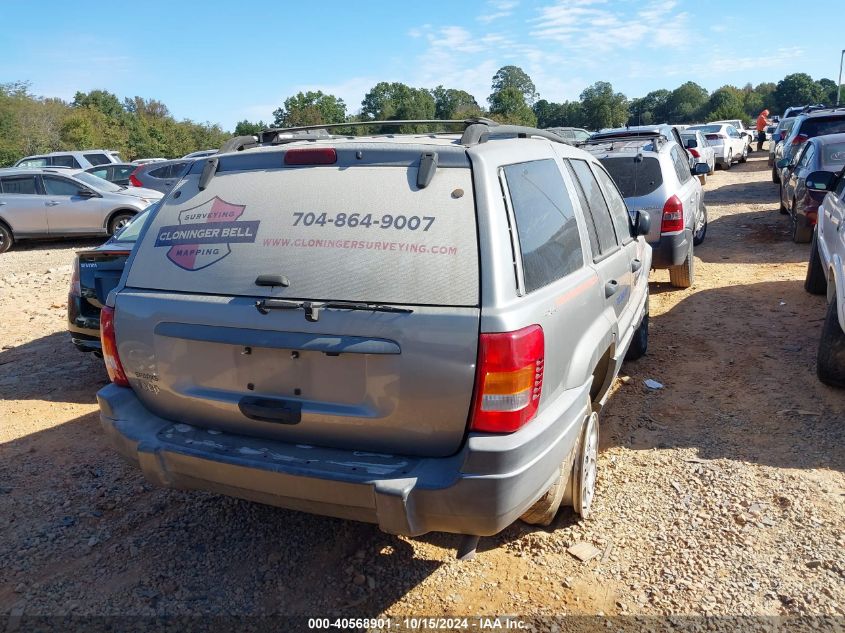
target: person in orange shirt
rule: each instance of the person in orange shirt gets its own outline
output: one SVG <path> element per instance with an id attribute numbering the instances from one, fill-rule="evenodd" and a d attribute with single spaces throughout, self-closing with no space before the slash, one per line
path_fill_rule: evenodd
<path id="1" fill-rule="evenodd" d="M 757 138 L 757 151 L 762 151 L 764 140 L 765 142 L 765 129 L 767 125 L 770 125 L 770 120 L 768 119 L 769 111 L 768 109 L 764 109 L 759 115 L 756 122 Z"/>

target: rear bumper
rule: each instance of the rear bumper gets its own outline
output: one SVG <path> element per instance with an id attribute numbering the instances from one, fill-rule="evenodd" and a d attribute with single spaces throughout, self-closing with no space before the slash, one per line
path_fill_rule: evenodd
<path id="1" fill-rule="evenodd" d="M 68 295 L 68 328 L 73 344 L 81 351 L 101 351 L 99 315 L 96 318 L 83 315 L 82 303 L 83 299 L 80 296 Z"/>
<path id="2" fill-rule="evenodd" d="M 691 239 L 691 230 L 686 230 L 675 235 L 662 235 L 657 242 L 650 243 L 652 250 L 652 269 L 664 269 L 682 264 L 686 259 Z"/>
<path id="3" fill-rule="evenodd" d="M 141 469 L 149 481 L 165 487 L 207 490 L 284 508 L 378 524 L 384 532 L 414 536 L 436 531 L 484 536 L 497 533 L 524 513 L 559 475 L 559 466 L 575 452 L 583 421 L 589 413 L 589 382 L 576 389 L 568 390 L 522 430 L 506 435 L 469 434 L 460 453 L 447 458 L 427 458 L 373 454 L 357 451 L 297 445 L 274 440 L 214 432 L 160 418 L 144 407 L 131 389 L 109 385 L 97 393 L 103 427 L 118 452 Z"/>

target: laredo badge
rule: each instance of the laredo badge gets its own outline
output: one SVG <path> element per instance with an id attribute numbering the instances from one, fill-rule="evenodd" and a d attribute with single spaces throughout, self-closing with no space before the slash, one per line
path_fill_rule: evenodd
<path id="1" fill-rule="evenodd" d="M 231 253 L 230 243 L 254 243 L 260 221 L 237 221 L 247 206 L 231 204 L 216 196 L 199 206 L 183 210 L 179 214 L 179 224 L 160 227 L 154 247 L 170 247 L 166 255 L 174 264 L 186 270 L 195 271 L 208 267 Z"/>

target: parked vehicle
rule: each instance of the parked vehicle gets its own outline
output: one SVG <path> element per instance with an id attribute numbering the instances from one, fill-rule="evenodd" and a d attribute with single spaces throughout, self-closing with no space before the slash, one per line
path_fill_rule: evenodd
<path id="1" fill-rule="evenodd" d="M 783 118 L 792 117 L 796 117 L 800 114 L 820 109 L 825 109 L 829 106 L 822 104 L 809 104 L 801 106 L 796 106 L 788 107 L 785 111 Z"/>
<path id="2" fill-rule="evenodd" d="M 182 157 L 184 159 L 192 159 L 201 158 L 213 155 L 218 153 L 218 149 L 209 149 L 205 150 L 201 150 L 190 153 Z"/>
<path id="3" fill-rule="evenodd" d="M 547 131 L 553 132 L 562 138 L 568 143 L 573 145 L 577 145 L 586 141 L 591 136 L 590 132 L 582 128 L 572 127 L 553 127 L 551 128 L 547 128 Z"/>
<path id="4" fill-rule="evenodd" d="M 703 243 L 707 228 L 707 214 L 700 182 L 691 176 L 707 174 L 709 167 L 703 163 L 696 163 L 691 171 L 686 160 L 686 155 L 675 130 L 669 126 L 640 126 L 605 132 L 592 137 L 584 148 L 597 157 L 610 174 L 622 193 L 628 208 L 633 212 L 647 211 L 655 219 L 646 238 L 653 250 L 652 268 L 669 270 L 671 285 L 681 288 L 690 287 L 694 282 L 694 246 Z"/>
<path id="5" fill-rule="evenodd" d="M 130 184 L 135 187 L 142 187 L 155 190 L 166 194 L 187 172 L 194 159 L 176 159 L 139 165 L 130 175 Z"/>
<path id="6" fill-rule="evenodd" d="M 845 134 L 833 134 L 808 139 L 802 146 L 799 152 L 792 161 L 792 168 L 782 172 L 789 177 L 784 178 L 781 188 L 781 206 L 791 217 L 793 242 L 806 243 L 811 241 L 819 207 L 826 190 L 808 186 L 808 177 L 820 171 L 836 173 L 845 165 Z M 790 159 L 781 159 L 783 163 Z"/>
<path id="7" fill-rule="evenodd" d="M 100 310 L 105 303 L 107 295 L 117 284 L 122 274 L 126 261 L 133 246 L 151 214 L 160 203 L 158 200 L 133 218 L 105 243 L 96 248 L 77 252 L 74 262 L 68 298 L 68 328 L 72 343 L 81 351 L 87 352 L 92 351 L 101 356 L 100 325 Z"/>
<path id="8" fill-rule="evenodd" d="M 690 126 L 685 132 L 697 130 L 703 134 L 714 151 L 716 163 L 723 169 L 729 170 L 734 162 L 746 162 L 748 153 L 748 143 L 741 136 L 734 126 L 723 123 Z"/>
<path id="9" fill-rule="evenodd" d="M 828 301 L 827 313 L 823 325 L 817 357 L 817 374 L 821 381 L 834 387 L 845 388 L 845 171 L 841 170 L 836 174 L 827 171 L 814 172 L 807 177 L 807 186 L 819 193 L 827 192 L 819 208 L 818 222 L 813 235 L 804 289 L 814 294 L 826 294 Z"/>
<path id="10" fill-rule="evenodd" d="M 752 152 L 752 143 L 756 141 L 756 130 L 746 128 L 742 120 L 722 120 L 709 122 L 709 124 L 727 124 L 734 127 L 746 143 L 746 148 L 748 152 Z"/>
<path id="11" fill-rule="evenodd" d="M 151 163 L 162 162 L 169 160 L 162 157 L 155 157 L 151 158 L 136 159 L 131 163 L 137 166 L 138 165 L 143 165 Z"/>
<path id="12" fill-rule="evenodd" d="M 631 218 L 610 176 L 594 158 L 546 131 L 481 121 L 468 124 L 463 134 L 392 135 L 354 138 L 268 129 L 257 144 L 233 139 L 214 164 L 197 160 L 152 218 L 128 260 L 127 271 L 101 312 L 103 352 L 113 383 L 98 392 L 102 424 L 117 449 L 158 485 L 211 490 L 292 509 L 377 523 L 387 533 L 413 535 L 439 530 L 473 536 L 495 534 L 521 516 L 530 523 L 549 524 L 562 502 L 587 516 L 595 490 L 598 414 L 624 357 L 642 354 L 647 348 L 649 247 L 640 236 L 650 224 L 646 213 Z"/>
<path id="13" fill-rule="evenodd" d="M 705 184 L 707 174 L 711 173 L 715 171 L 715 152 L 699 129 L 698 130 L 682 131 L 681 136 L 685 149 L 691 154 L 694 159 L 694 163 L 700 163 L 705 164 L 708 168 L 708 173 L 699 175 L 700 184 Z"/>
<path id="14" fill-rule="evenodd" d="M 117 163 L 115 164 L 101 165 L 84 170 L 88 173 L 118 185 L 123 186 L 130 186 L 129 178 L 132 172 L 136 169 L 136 165 L 129 163 Z"/>
<path id="15" fill-rule="evenodd" d="M 769 160 L 768 164 L 772 169 L 772 181 L 776 183 L 780 182 L 779 171 L 775 163 L 783 157 L 783 142 L 788 135 L 796 118 L 785 118 L 780 120 L 770 139 L 769 150 Z"/>
<path id="16" fill-rule="evenodd" d="M 142 189 L 124 188 L 82 171 L 59 169 L 8 168 L 0 170 L 0 253 L 9 250 L 16 240 L 91 235 L 113 235 L 139 212 L 161 197 L 159 192 Z"/>
<path id="17" fill-rule="evenodd" d="M 63 167 L 78 169 L 85 169 L 99 165 L 122 162 L 118 153 L 110 150 L 93 149 L 91 150 L 55 152 L 24 157 L 15 163 L 15 167 L 28 168 Z"/>

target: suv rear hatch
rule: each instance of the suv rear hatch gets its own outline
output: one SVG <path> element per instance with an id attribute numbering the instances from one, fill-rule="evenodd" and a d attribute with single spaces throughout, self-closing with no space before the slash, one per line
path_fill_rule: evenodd
<path id="1" fill-rule="evenodd" d="M 472 172 L 464 149 L 454 146 L 427 148 L 358 142 L 338 147 L 273 149 L 221 156 L 216 174 L 200 189 L 201 173 L 206 161 L 198 162 L 157 213 L 138 246 L 125 287 L 116 298 L 115 326 L 120 357 L 136 394 L 152 412 L 175 421 L 226 431 L 301 443 L 368 451 L 437 456 L 451 455 L 461 447 L 471 405 L 479 328 L 479 268 Z M 437 150 L 440 165 L 427 187 L 416 186 L 422 151 Z"/>

